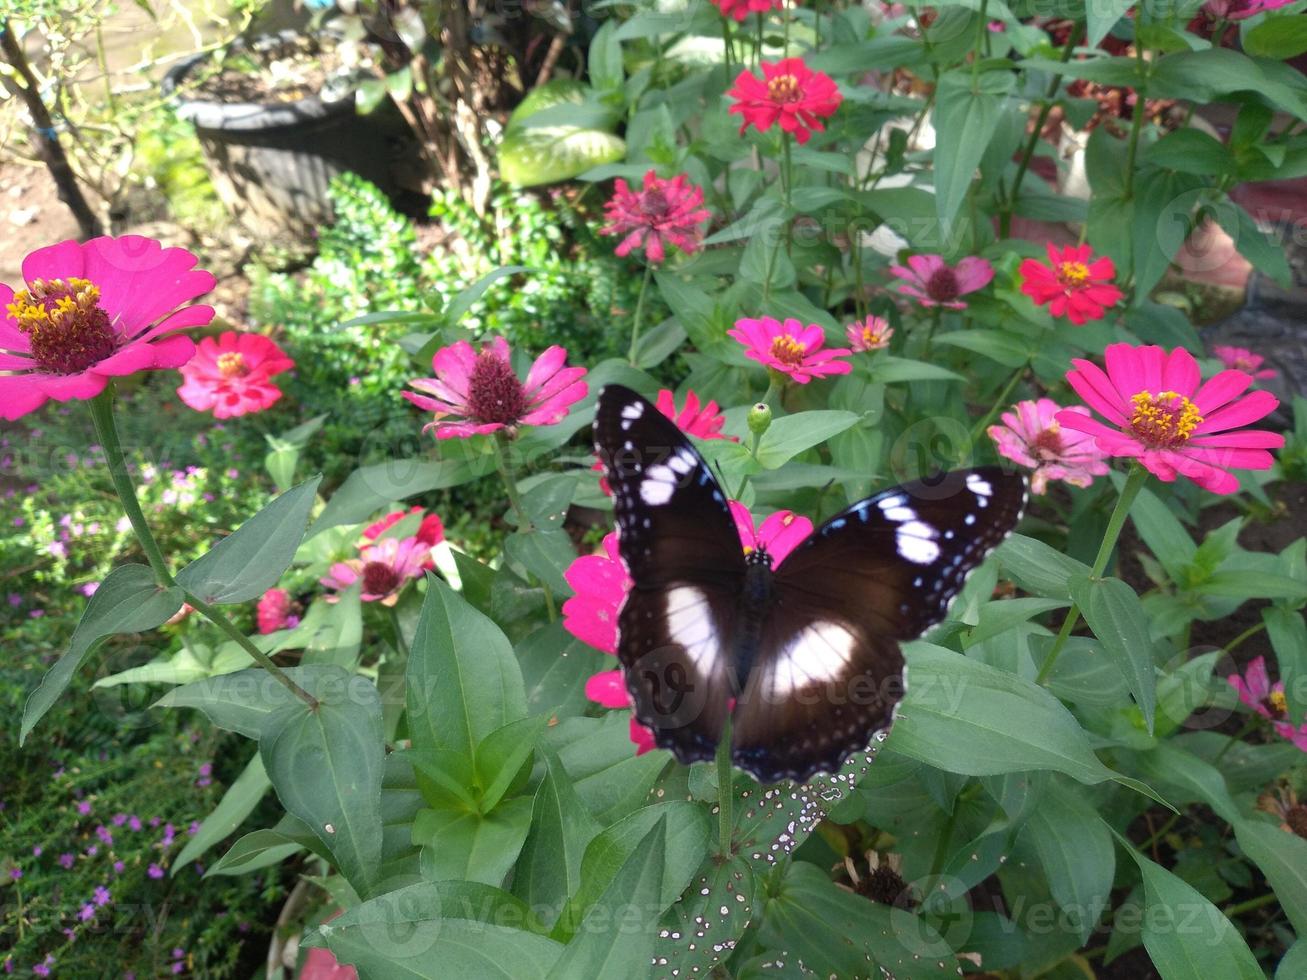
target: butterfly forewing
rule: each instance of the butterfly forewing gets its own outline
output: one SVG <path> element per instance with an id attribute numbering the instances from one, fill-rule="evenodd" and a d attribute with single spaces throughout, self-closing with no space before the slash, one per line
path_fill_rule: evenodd
<path id="1" fill-rule="evenodd" d="M 619 653 L 637 719 L 653 730 L 657 744 L 673 751 L 683 763 L 712 758 L 732 698 L 738 691 L 731 646 L 745 566 L 743 548 L 723 494 L 700 456 L 680 430 L 643 397 L 621 386 L 607 386 L 600 395 L 595 425 L 596 448 L 612 492 L 622 558 L 634 583 L 619 616 Z"/>

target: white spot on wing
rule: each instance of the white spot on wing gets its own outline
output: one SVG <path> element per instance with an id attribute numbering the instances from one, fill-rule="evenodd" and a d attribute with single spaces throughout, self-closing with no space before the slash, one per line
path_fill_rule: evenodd
<path id="1" fill-rule="evenodd" d="M 690 451 L 683 447 L 677 450 L 668 460 L 667 465 L 676 473 L 682 475 L 688 474 L 696 467 L 696 459 Z"/>
<path id="2" fill-rule="evenodd" d="M 768 697 L 777 700 L 784 699 L 794 691 L 813 687 L 839 679 L 844 675 L 857 641 L 855 636 L 841 624 L 825 621 L 817 621 L 807 626 L 789 642 L 774 661 L 768 685 Z"/>
<path id="3" fill-rule="evenodd" d="M 621 417 L 632 420 L 638 419 L 642 416 L 644 409 L 643 403 L 639 402 L 632 402 L 621 409 Z"/>
<path id="4" fill-rule="evenodd" d="M 651 479 L 645 479 L 640 486 L 640 495 L 645 504 L 652 506 L 660 506 L 666 504 L 671 498 L 675 488 L 672 483 Z"/>
<path id="5" fill-rule="evenodd" d="M 704 676 L 715 673 L 719 647 L 717 634 L 706 597 L 702 591 L 690 586 L 678 586 L 669 590 L 666 597 L 666 610 L 668 635 L 671 640 L 685 649 L 687 657 Z"/>
<path id="6" fill-rule="evenodd" d="M 967 476 L 966 481 L 968 488 L 978 495 L 985 497 L 990 497 L 993 493 L 993 489 L 990 483 L 977 474 L 973 473 Z"/>
<path id="7" fill-rule="evenodd" d="M 936 542 L 937 532 L 930 525 L 918 520 L 911 520 L 900 525 L 896 531 L 896 542 L 899 555 L 906 560 L 918 564 L 929 564 L 937 560 L 940 554 L 940 548 Z"/>
<path id="8" fill-rule="evenodd" d="M 912 521 L 916 519 L 917 515 L 915 511 L 910 507 L 902 506 L 883 509 L 883 513 L 886 519 L 896 522 Z"/>

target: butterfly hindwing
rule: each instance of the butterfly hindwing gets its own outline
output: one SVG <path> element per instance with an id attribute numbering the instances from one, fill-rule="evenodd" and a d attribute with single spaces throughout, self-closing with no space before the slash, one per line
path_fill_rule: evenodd
<path id="1" fill-rule="evenodd" d="M 861 501 L 825 523 L 787 557 L 775 575 L 771 608 L 744 692 L 735 711 L 734 750 L 735 762 L 762 780 L 805 779 L 817 770 L 835 771 L 850 753 L 866 746 L 874 732 L 888 727 L 904 686 L 898 641 L 913 639 L 941 620 L 968 576 L 1016 525 L 1025 503 L 1025 479 L 993 467 L 952 472 L 932 482 L 912 482 Z"/>
<path id="2" fill-rule="evenodd" d="M 612 492 L 622 558 L 634 583 L 620 612 L 618 651 L 637 720 L 653 730 L 657 745 L 672 750 L 682 763 L 712 758 L 731 700 L 739 689 L 732 660 L 732 638 L 745 569 L 743 549 L 723 493 L 697 451 L 675 425 L 644 398 L 627 388 L 612 385 L 601 392 L 595 423 L 596 448 Z"/>

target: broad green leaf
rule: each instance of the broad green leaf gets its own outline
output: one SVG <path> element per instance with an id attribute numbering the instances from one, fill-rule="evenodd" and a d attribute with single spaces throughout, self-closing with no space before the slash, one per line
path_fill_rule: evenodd
<path id="1" fill-rule="evenodd" d="M 204 820 L 195 834 L 189 837 L 181 851 L 171 864 L 170 873 L 175 876 L 179 870 L 202 855 L 209 848 L 234 832 L 257 806 L 271 786 L 260 756 L 256 754 L 229 787 L 216 807 Z"/>
<path id="2" fill-rule="evenodd" d="M 1140 854 L 1126 839 L 1118 838 L 1122 846 L 1138 865 L 1144 884 L 1144 913 L 1142 917 L 1142 940 L 1162 980 L 1209 980 L 1218 976 L 1224 980 L 1264 980 L 1264 974 L 1243 938 L 1224 914 L 1195 889 L 1169 871 Z"/>
<path id="3" fill-rule="evenodd" d="M 206 869 L 205 877 L 248 874 L 260 869 L 281 863 L 288 857 L 304 849 L 301 844 L 272 829 L 264 829 L 244 835 L 216 862 Z"/>
<path id="4" fill-rule="evenodd" d="M 265 731 L 276 727 L 285 714 L 303 703 L 271 674 L 260 668 L 249 668 L 244 670 L 195 681 L 169 691 L 155 703 L 154 707 L 186 707 L 200 709 L 214 725 L 253 739 L 260 739 Z M 333 684 L 342 672 L 339 668 L 324 666 L 285 668 L 284 673 L 303 688 L 313 693 L 320 683 Z"/>
<path id="5" fill-rule="evenodd" d="M 516 865 L 512 887 L 515 894 L 533 908 L 548 910 L 547 924 L 553 925 L 570 896 L 578 893 L 581 886 L 581 864 L 587 846 L 602 829 L 580 801 L 569 777 L 555 753 L 544 749 L 545 775 L 534 797 L 530 830 Z"/>
<path id="6" fill-rule="evenodd" d="M 952 652 L 918 641 L 906 647 L 909 680 L 907 694 L 900 705 L 889 743 L 896 751 L 947 771 L 971 775 L 987 775 L 1043 769 L 1057 770 L 1089 785 L 1112 779 L 1155 799 L 1159 798 L 1146 786 L 1110 770 L 1093 754 L 1088 736 L 1071 714 L 1049 691 L 1022 678 Z"/>
<path id="7" fill-rule="evenodd" d="M 1269 823 L 1250 820 L 1235 820 L 1234 825 L 1237 841 L 1247 857 L 1259 867 L 1274 890 L 1280 905 L 1299 937 L 1307 935 L 1307 840 Z"/>
<path id="8" fill-rule="evenodd" d="M 631 842 L 634 847 L 598 897 L 586 911 L 577 931 L 550 973 L 551 977 L 561 980 L 583 977 L 630 977 L 647 975 L 651 963 L 655 923 L 685 884 L 681 880 L 673 897 L 667 899 L 664 878 L 668 844 L 668 822 L 665 814 L 660 814 L 652 828 Z"/>
<path id="9" fill-rule="evenodd" d="M 1235 170 L 1235 158 L 1221 142 L 1203 131 L 1191 127 L 1172 131 L 1146 149 L 1142 156 L 1143 161 L 1162 168 L 1190 174 L 1209 176 L 1219 176 Z"/>
<path id="10" fill-rule="evenodd" d="M 479 814 L 453 805 L 419 811 L 412 827 L 413 842 L 421 846 L 423 876 L 432 880 L 468 880 L 496 886 L 501 885 L 517 859 L 529 829 L 532 801 L 524 797 L 507 801 L 485 815 Z"/>
<path id="11" fill-rule="evenodd" d="M 608 824 L 625 816 L 642 805 L 670 761 L 669 754 L 659 749 L 640 755 L 632 755 L 628 739 L 625 757 L 616 763 L 600 771 L 576 780 L 576 789 L 583 802 L 601 823 Z"/>
<path id="12" fill-rule="evenodd" d="M 1231 797 L 1221 770 L 1180 747 L 1175 741 L 1165 741 L 1148 751 L 1139 753 L 1138 762 L 1141 773 L 1161 786 L 1174 788 L 1181 803 L 1192 801 L 1207 803 L 1223 820 L 1233 822 L 1239 819 L 1239 809 Z"/>
<path id="13" fill-rule="evenodd" d="M 534 271 L 525 266 L 511 265 L 499 267 L 487 273 L 470 285 L 459 291 L 441 313 L 449 325 L 456 325 L 481 298 L 491 286 L 505 278 Z"/>
<path id="14" fill-rule="evenodd" d="M 616 33 L 620 23 L 616 18 L 605 21 L 590 40 L 588 52 L 588 69 L 590 81 L 595 88 L 602 91 L 620 89 L 624 81 L 624 69 L 621 42 Z"/>
<path id="15" fill-rule="evenodd" d="M 516 652 L 524 682 L 528 709 L 531 713 L 558 716 L 581 714 L 589 703 L 584 692 L 586 683 L 591 676 L 611 667 L 611 660 L 567 632 L 560 621 L 541 627 L 518 644 Z"/>
<path id="16" fill-rule="evenodd" d="M 1067 913 L 1070 927 L 1078 927 L 1080 942 L 1085 943 L 1110 903 L 1115 864 L 1115 855 L 1111 835 L 1091 805 L 1071 787 L 1054 781 L 1029 815 L 1022 833 L 1026 841 L 1033 846 L 1043 868 L 1053 897 Z"/>
<path id="17" fill-rule="evenodd" d="M 333 856 L 335 864 L 360 896 L 367 897 L 381 861 L 382 827 L 380 803 L 384 753 L 381 707 L 377 690 L 369 680 L 336 667 L 299 668 L 299 673 L 314 671 L 314 683 L 307 687 L 319 701 L 314 711 L 297 698 L 292 706 L 271 719 L 260 737 L 260 751 L 268 776 L 286 810 L 311 828 Z"/>
<path id="18" fill-rule="evenodd" d="M 548 586 L 555 595 L 561 599 L 572 595 L 572 590 L 563 575 L 577 556 L 576 549 L 566 531 L 560 528 L 546 529 L 535 529 L 510 535 L 504 542 L 505 553 L 509 559 L 519 564 L 540 582 Z"/>
<path id="19" fill-rule="evenodd" d="M 1278 965 L 1275 975 L 1275 980 L 1295 980 L 1300 977 L 1307 976 L 1307 939 L 1299 939 L 1289 950 Z"/>
<path id="20" fill-rule="evenodd" d="M 537 715 L 527 717 L 511 723 L 489 734 L 478 744 L 475 754 L 475 768 L 477 783 L 481 790 L 479 804 L 483 812 L 493 809 L 505 795 L 535 751 L 537 741 L 547 722 L 545 717 Z"/>
<path id="21" fill-rule="evenodd" d="M 1136 532 L 1163 566 L 1173 581 L 1181 584 L 1185 583 L 1186 569 L 1193 561 L 1197 551 L 1197 547 L 1189 534 L 1170 508 L 1146 486 L 1139 493 L 1131 508 L 1131 520 Z"/>
<path id="22" fill-rule="evenodd" d="M 303 538 L 321 476 L 300 484 L 278 497 L 203 555 L 190 563 L 177 574 L 176 581 L 180 587 L 207 603 L 226 604 L 249 601 L 258 598 L 275 585 L 291 562 Z"/>
<path id="23" fill-rule="evenodd" d="M 1136 594 L 1125 582 L 1114 578 L 1095 579 L 1077 576 L 1069 581 L 1071 596 L 1105 651 L 1121 672 L 1136 702 L 1143 713 L 1147 729 L 1152 732 L 1156 701 L 1156 681 L 1148 619 Z"/>
<path id="24" fill-rule="evenodd" d="M 1293 58 L 1307 51 L 1307 16 L 1272 16 L 1244 32 L 1241 38 L 1242 48 L 1251 56 L 1285 60 Z"/>
<path id="25" fill-rule="evenodd" d="M 309 537 L 335 526 L 363 523 L 396 501 L 429 491 L 459 486 L 492 472 L 495 466 L 493 455 L 488 453 L 470 458 L 449 458 L 432 462 L 424 458 L 390 460 L 356 469 L 334 493 L 310 528 Z"/>
<path id="26" fill-rule="evenodd" d="M 946 229 L 951 227 L 998 123 L 1006 92 L 1011 88 L 1015 77 L 1009 73 L 986 72 L 978 76 L 982 85 L 981 91 L 973 91 L 974 78 L 970 71 L 955 70 L 942 75 L 937 82 L 934 121 L 937 137 L 934 178 L 938 219 Z"/>
<path id="27" fill-rule="evenodd" d="M 167 621 L 182 605 L 184 598 L 180 589 L 160 587 L 148 566 L 132 564 L 114 568 L 90 598 L 64 654 L 47 672 L 26 702 L 19 732 L 19 744 L 23 744 L 35 725 L 65 690 L 85 658 L 108 636 L 152 629 Z"/>
<path id="28" fill-rule="evenodd" d="M 935 338 L 935 342 L 965 349 L 987 357 L 1009 368 L 1020 368 L 1032 357 L 1031 343 L 1028 339 L 1005 331 L 976 328 L 971 328 L 938 334 Z"/>
<path id="29" fill-rule="evenodd" d="M 1017 67 L 1029 71 L 1042 71 L 1070 78 L 1097 82 L 1110 85 L 1137 87 L 1140 80 L 1140 67 L 1134 58 L 1124 57 L 1099 57 L 1065 62 L 1048 59 L 1031 58 L 1020 62 Z"/>
<path id="30" fill-rule="evenodd" d="M 1096 48 L 1126 12 L 1133 4 L 1133 0 L 1097 0 L 1086 5 L 1087 31 L 1085 43 L 1089 48 Z"/>
<path id="31" fill-rule="evenodd" d="M 356 665 L 363 638 L 361 584 L 355 583 L 337 596 L 334 603 L 320 599 L 311 606 L 299 628 L 307 637 L 301 662 L 305 664 L 335 665 L 352 671 Z"/>
<path id="32" fill-rule="evenodd" d="M 1218 223 L 1234 243 L 1240 253 L 1260 271 L 1286 288 L 1293 278 L 1284 249 L 1280 242 L 1259 227 L 1256 220 L 1242 207 L 1231 201 L 1226 200 L 1218 203 L 1212 211 Z"/>
<path id="33" fill-rule="evenodd" d="M 564 181 L 575 177 L 594 167 L 621 160 L 626 152 L 625 143 L 620 137 L 600 129 L 569 125 L 519 127 L 506 133 L 499 147 L 498 158 L 502 176 L 511 186 L 528 187 Z"/>
<path id="34" fill-rule="evenodd" d="M 709 858 L 676 903 L 664 915 L 656 935 L 653 957 L 662 969 L 660 973 L 679 976 L 711 976 L 714 967 L 728 958 L 747 927 L 759 911 L 756 878 L 749 862 L 738 856 L 725 863 Z"/>
<path id="35" fill-rule="evenodd" d="M 487 734 L 527 715 L 522 676 L 509 642 L 497 626 L 438 578 L 428 576 L 428 588 L 409 658 L 406 691 L 409 730 L 418 753 L 442 748 L 472 758 L 475 748 Z"/>
<path id="36" fill-rule="evenodd" d="M 1036 539 L 1012 533 L 995 552 L 1006 576 L 1012 579 L 1024 590 L 1039 596 L 1058 598 L 1070 598 L 1069 581 L 1077 575 L 1088 575 L 1090 567 Z"/>
<path id="37" fill-rule="evenodd" d="M 962 376 L 944 367 L 918 360 L 897 357 L 881 354 L 870 364 L 870 373 L 876 382 L 887 384 L 935 380 L 963 381 Z"/>
<path id="38" fill-rule="evenodd" d="M 318 926 L 320 938 L 314 938 L 308 945 L 326 945 L 340 963 L 356 967 L 360 976 L 385 980 L 446 980 L 452 977 L 474 977 L 480 980 L 545 980 L 563 948 L 546 937 L 493 922 L 483 922 L 461 917 L 405 919 L 402 905 L 396 913 L 384 906 L 369 919 L 344 925 L 337 920 Z M 442 887 L 453 883 L 440 881 L 431 887 Z M 476 899 L 468 898 L 461 905 L 475 904 Z M 351 912 L 369 907 L 367 902 Z M 377 901 L 392 897 L 380 896 Z"/>
<path id="39" fill-rule="evenodd" d="M 776 469 L 800 453 L 819 444 L 858 423 L 861 416 L 851 412 L 828 410 L 813 410 L 775 419 L 761 439 L 757 451 L 758 461 L 767 469 Z"/>

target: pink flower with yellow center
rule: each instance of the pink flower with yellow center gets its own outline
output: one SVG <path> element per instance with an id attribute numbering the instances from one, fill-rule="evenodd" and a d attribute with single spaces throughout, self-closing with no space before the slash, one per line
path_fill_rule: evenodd
<path id="1" fill-rule="evenodd" d="M 83 243 L 68 241 L 30 253 L 23 262 L 24 289 L 18 291 L 0 283 L 0 416 L 11 421 L 36 410 L 48 400 L 94 399 L 113 377 L 127 376 L 142 370 L 181 368 L 195 353 L 195 342 L 177 331 L 206 324 L 214 317 L 212 307 L 182 305 L 214 288 L 213 275 L 193 268 L 198 259 L 183 248 L 164 248 L 158 241 L 140 236 L 99 237 Z"/>
<path id="2" fill-rule="evenodd" d="M 432 362 L 435 377 L 411 380 L 410 384 L 418 393 L 403 391 L 403 396 L 418 407 L 435 413 L 435 419 L 423 428 L 434 430 L 436 439 L 462 438 L 504 430 L 514 434 L 520 425 L 555 425 L 566 416 L 571 406 L 586 396 L 585 367 L 565 367 L 567 352 L 560 346 L 550 347 L 534 361 L 524 381 L 513 369 L 509 344 L 497 337 L 477 351 L 466 341 L 459 341 L 436 352 Z"/>
<path id="3" fill-rule="evenodd" d="M 763 133 L 778 123 L 784 133 L 792 134 L 800 145 L 809 141 L 812 131 L 823 132 L 822 120 L 835 114 L 843 99 L 832 79 L 824 73 L 810 70 L 800 58 L 789 58 L 778 62 L 761 62 L 762 79 L 745 69 L 739 74 L 732 89 L 726 94 L 734 100 L 727 112 L 742 116 L 741 135 L 750 126 Z"/>
<path id="4" fill-rule="evenodd" d="M 1221 360 L 1226 368 L 1245 372 L 1257 380 L 1262 380 L 1277 377 L 1277 371 L 1270 369 L 1263 369 L 1264 357 L 1253 352 L 1246 348 L 1224 345 L 1217 345 L 1212 347 L 1212 353 Z"/>
<path id="5" fill-rule="evenodd" d="M 578 639 L 604 653 L 615 656 L 618 642 L 618 620 L 626 595 L 633 584 L 620 557 L 618 532 L 610 532 L 603 540 L 604 554 L 582 556 L 574 560 L 564 575 L 575 594 L 564 602 L 562 608 L 564 628 Z M 758 526 L 746 506 L 730 500 L 729 507 L 746 554 L 763 547 L 772 555 L 774 568 L 812 532 L 812 522 L 789 511 L 774 512 Z M 586 696 L 604 707 L 628 710 L 632 704 L 621 669 L 594 674 L 586 683 Z M 655 747 L 652 733 L 631 717 L 631 739 L 640 755 Z"/>
<path id="6" fill-rule="evenodd" d="M 964 258 L 955 266 L 949 266 L 939 254 L 909 256 L 906 266 L 892 265 L 889 270 L 902 281 L 897 287 L 898 292 L 913 297 L 924 307 L 941 307 L 958 310 L 965 309 L 967 305 L 959 297 L 983 289 L 994 277 L 994 267 L 985 259 L 973 256 Z"/>
<path id="7" fill-rule="evenodd" d="M 321 585 L 342 593 L 357 581 L 361 581 L 361 599 L 368 602 L 378 601 L 387 606 L 394 606 L 406 582 L 423 576 L 432 547 L 415 536 L 402 539 L 384 538 L 362 549 L 359 558 L 333 564 L 328 574 L 320 579 Z"/>
<path id="8" fill-rule="evenodd" d="M 604 207 L 608 223 L 601 230 L 601 234 L 625 236 L 615 249 L 617 256 L 625 256 L 642 245 L 649 263 L 659 264 L 666 258 L 666 246 L 673 245 L 689 255 L 700 248 L 702 235 L 701 223 L 711 217 L 711 212 L 703 207 L 704 197 L 702 189 L 689 183 L 684 173 L 672 179 L 661 179 L 650 169 L 644 177 L 642 190 L 634 192 L 621 177 L 615 181 L 614 195 Z"/>
<path id="9" fill-rule="evenodd" d="M 888 348 L 894 331 L 886 318 L 872 315 L 862 321 L 851 324 L 846 328 L 846 336 L 853 352 L 864 352 Z"/>
<path id="10" fill-rule="evenodd" d="M 1270 682 L 1264 656 L 1258 656 L 1249 662 L 1243 675 L 1233 674 L 1227 677 L 1227 681 L 1236 691 L 1241 702 L 1268 720 L 1283 722 L 1287 719 L 1287 703 L 1283 682 Z"/>
<path id="11" fill-rule="evenodd" d="M 1058 247 L 1049 242 L 1046 249 L 1050 262 L 1046 265 L 1034 259 L 1025 259 L 1020 265 L 1021 289 L 1037 305 L 1047 305 L 1050 314 L 1055 317 L 1066 316 L 1075 326 L 1104 318 L 1106 310 L 1122 300 L 1123 292 L 1113 284 L 1115 265 L 1109 257 L 1094 259 L 1089 245 Z"/>
<path id="12" fill-rule="evenodd" d="M 1102 453 L 1088 433 L 1064 429 L 1055 416 L 1063 409 L 1051 399 L 1042 398 L 1036 401 L 1022 401 L 1000 416 L 1002 424 L 989 426 L 987 432 L 1001 455 L 1031 469 L 1031 492 L 1038 495 L 1045 494 L 1048 480 L 1061 480 L 1078 487 L 1088 487 L 1096 476 L 1106 475 L 1109 468 Z M 1089 410 L 1080 405 L 1066 410 L 1089 415 Z"/>
<path id="13" fill-rule="evenodd" d="M 770 317 L 756 319 L 740 319 L 727 334 L 744 345 L 747 357 L 788 376 L 797 383 L 804 384 L 815 378 L 849 373 L 852 368 L 850 362 L 840 359 L 853 353 L 848 348 L 824 349 L 825 333 L 818 324 L 803 325 L 798 319 L 789 318 L 782 322 Z"/>
<path id="14" fill-rule="evenodd" d="M 1260 389 L 1240 398 L 1253 382 L 1243 371 L 1225 370 L 1202 384 L 1198 363 L 1188 351 L 1178 347 L 1168 355 L 1161 347 L 1112 344 L 1105 350 L 1105 370 L 1086 360 L 1076 359 L 1066 379 L 1087 404 L 1107 420 L 1107 424 L 1081 412 L 1062 410 L 1055 418 L 1063 427 L 1093 435 L 1098 448 L 1109 456 L 1134 458 L 1165 483 L 1184 475 L 1212 493 L 1225 494 L 1238 489 L 1238 480 L 1229 469 L 1268 469 L 1274 462 L 1268 450 L 1283 446 L 1284 436 L 1267 431 L 1237 428 L 1263 418 L 1278 406 L 1278 398 Z"/>
<path id="15" fill-rule="evenodd" d="M 197 411 L 212 411 L 216 419 L 224 419 L 263 411 L 280 399 L 282 392 L 270 378 L 294 367 L 294 361 L 286 355 L 274 341 L 260 334 L 225 331 L 218 338 L 208 337 L 201 340 L 195 355 L 181 370 L 184 382 L 177 390 L 179 398 L 189 407 Z"/>

